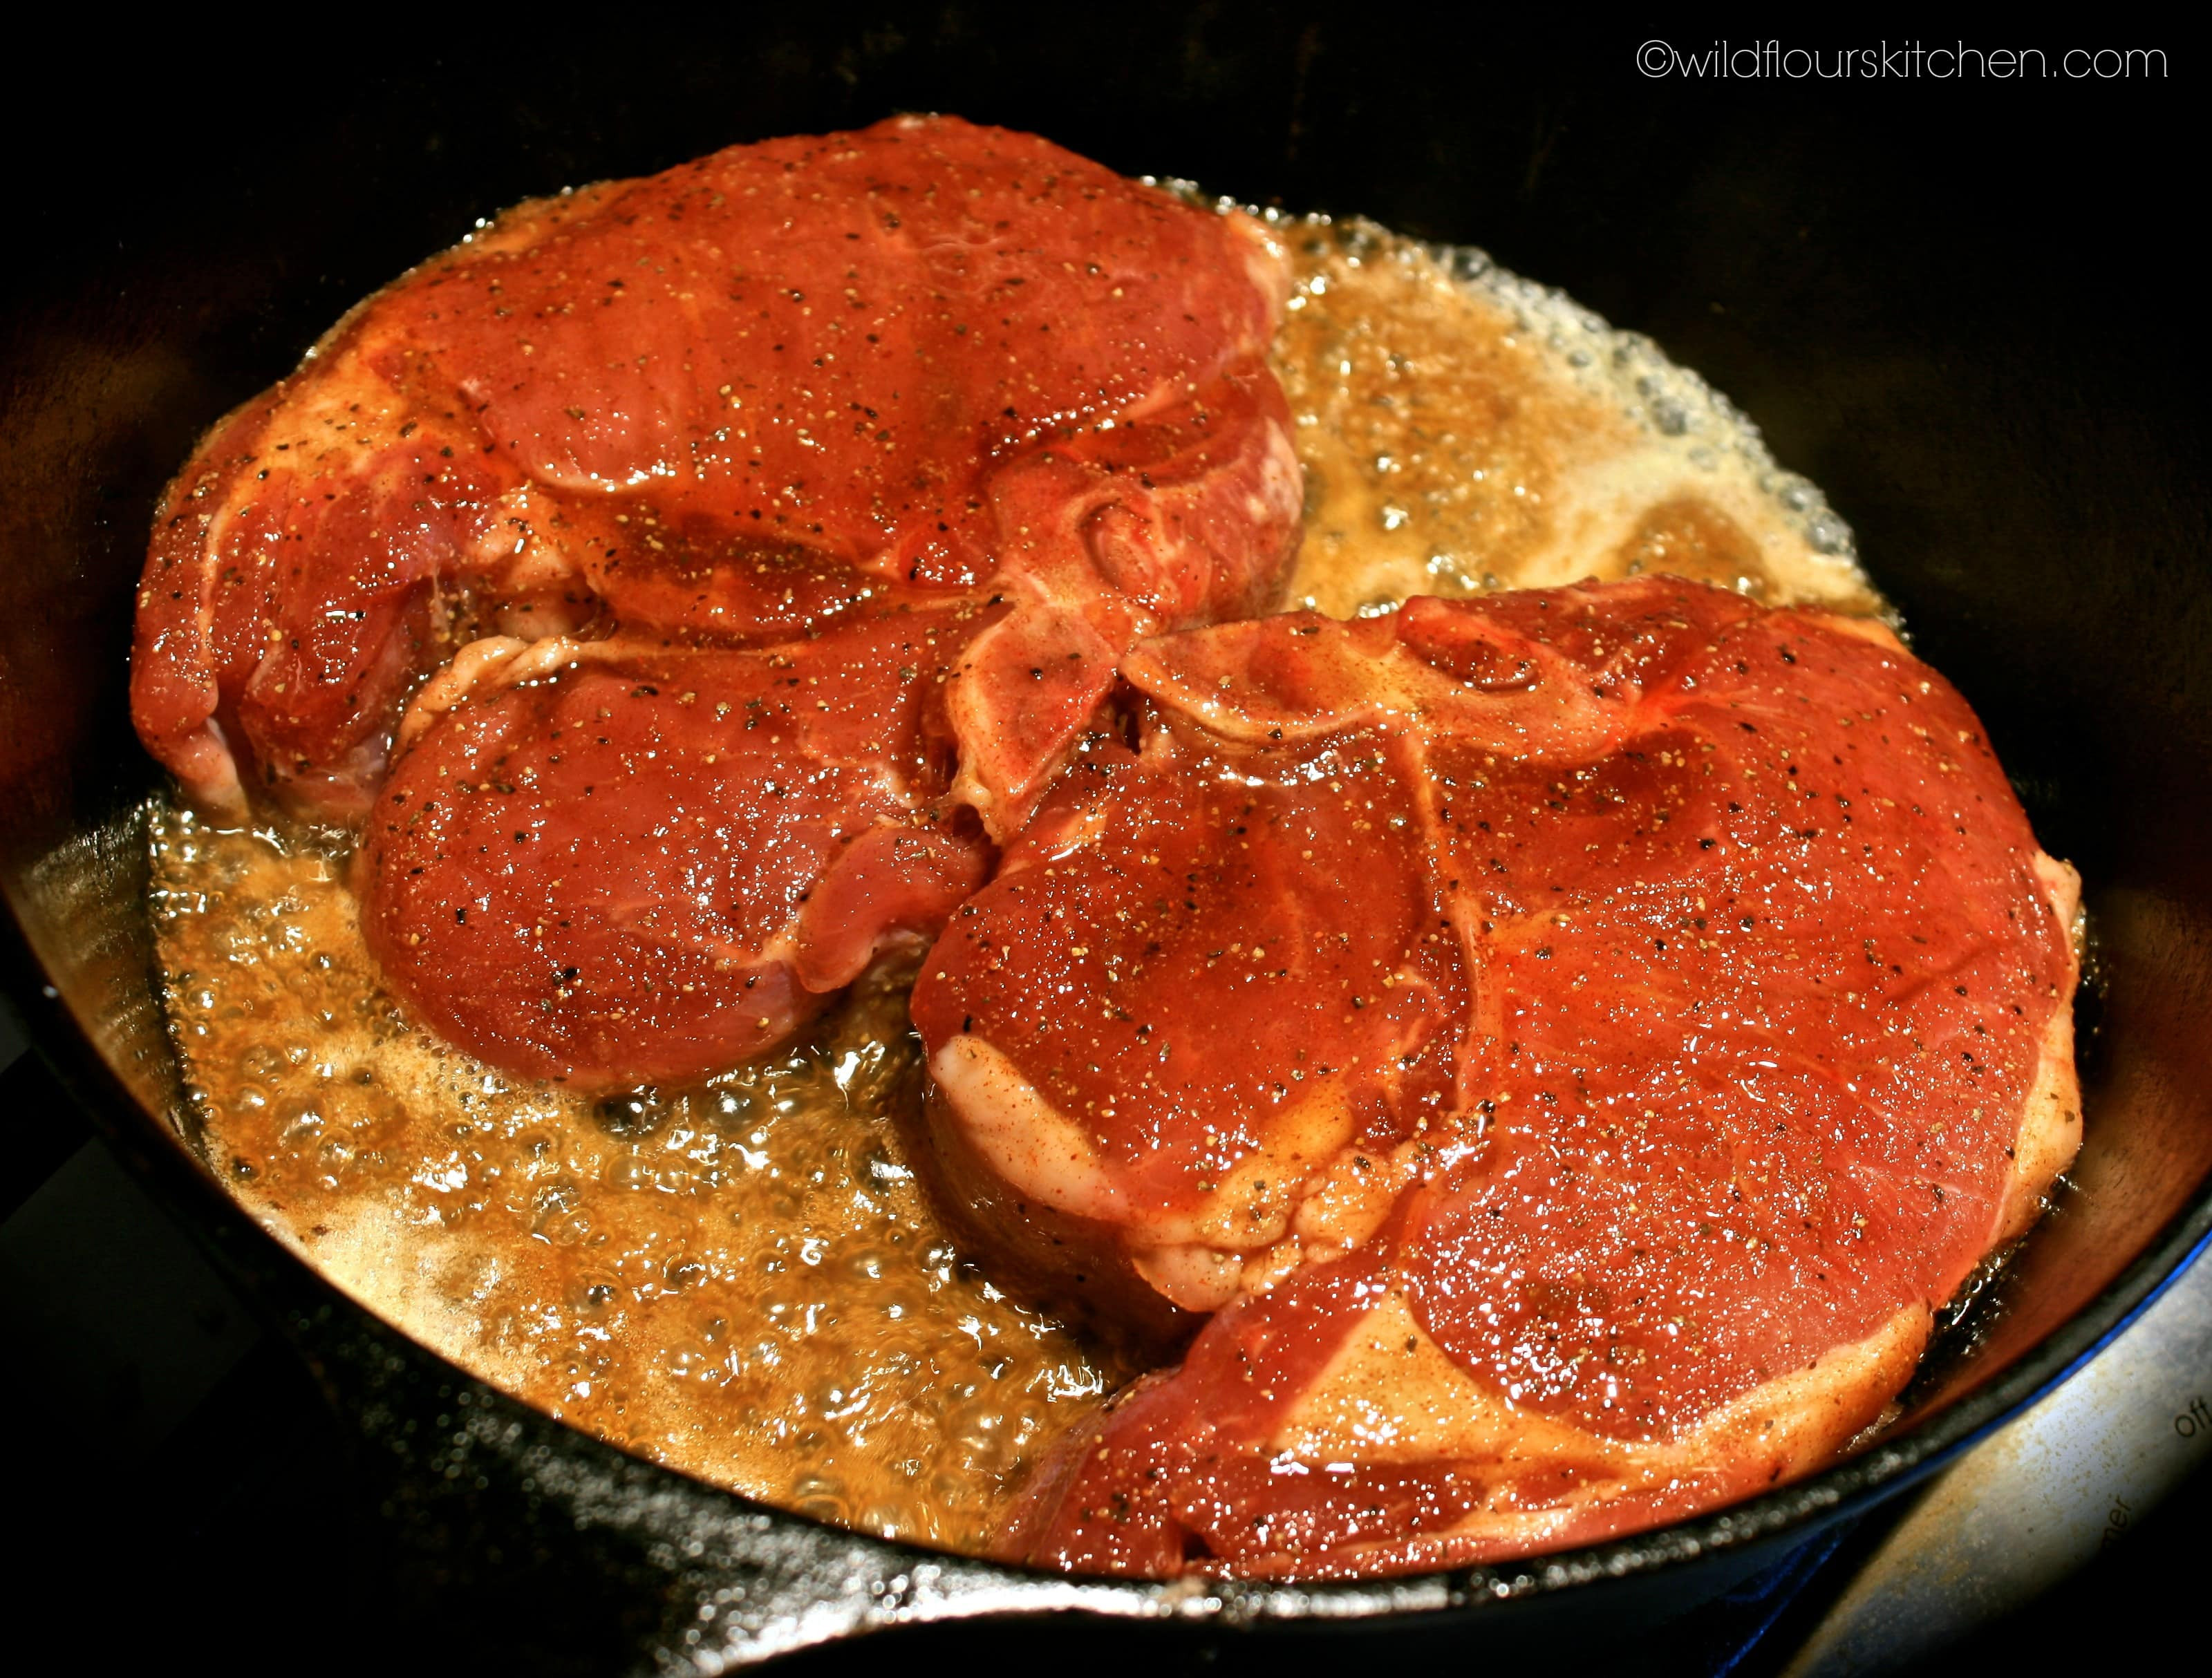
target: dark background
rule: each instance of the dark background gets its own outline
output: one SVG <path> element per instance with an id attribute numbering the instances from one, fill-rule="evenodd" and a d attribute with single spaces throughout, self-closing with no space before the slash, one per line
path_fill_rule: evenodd
<path id="1" fill-rule="evenodd" d="M 653 169 L 728 142 L 932 108 L 1037 130 L 1126 172 L 1187 175 L 1240 199 L 1373 216 L 1407 232 L 1474 245 L 1652 337 L 1750 412 L 1783 463 L 1820 483 L 1907 614 L 1942 626 L 1920 649 L 1989 712 L 2048 847 L 2094 872 L 2115 840 L 2100 821 L 2100 785 L 2137 771 L 2124 747 L 2084 767 L 2081 713 L 2114 639 L 2082 621 L 2083 669 L 2028 688 L 1976 603 L 1997 592 L 2029 620 L 2054 566 L 2110 578 L 2110 609 L 2148 589 L 2204 601 L 2174 570 L 2206 564 L 2200 75 L 2178 42 L 2092 15 L 1997 45 L 2165 47 L 2164 80 L 1649 81 L 1633 59 L 1649 33 L 1694 51 L 1711 35 L 1656 24 L 1537 33 L 1485 9 L 1437 21 L 1372 3 L 1352 6 L 728 8 L 680 29 L 613 10 L 574 21 L 514 12 L 472 35 L 435 10 L 363 8 L 343 33 L 260 15 L 196 15 L 189 29 L 112 37 L 75 25 L 8 71 L 15 149 L 9 257 L 0 266 L 0 366 L 35 369 L 70 353 L 73 319 L 125 294 L 141 346 L 117 366 L 118 402 L 179 417 L 105 454 L 127 464 L 91 493 L 116 541 L 131 543 L 198 427 L 289 368 L 311 338 L 362 294 L 516 197 Z M 9 1507 L 34 1539 L 1 1586 L 10 1636 L 112 1650 L 122 1622 L 147 1654 L 246 1671 L 499 1664 L 418 1572 L 398 1580 L 377 1512 L 354 1488 L 346 1445 L 288 1351 L 258 1332 L 82 1130 L 45 1121 L 62 1100 L 33 1057 L 0 1078 L 0 1126 L 36 1138 L 6 1165 L 0 1423 L 17 1445 Z M 2202 1476 L 2105 1562 L 1962 1658 L 2060 1658 L 2070 1645 L 2147 1649 L 2196 1634 L 2186 1584 L 2212 1508 Z M 2212 715 L 2202 658 L 2212 625 L 2190 624 L 2149 675 L 2147 736 Z M 189 1333 L 115 1304 L 154 1273 L 186 1307 Z M 40 539 L 39 508 L 0 506 L 0 544 Z M 1827 53 L 1878 41 L 1874 31 L 1788 37 Z M 1738 1670 L 1775 1664 L 1790 1619 Z"/>

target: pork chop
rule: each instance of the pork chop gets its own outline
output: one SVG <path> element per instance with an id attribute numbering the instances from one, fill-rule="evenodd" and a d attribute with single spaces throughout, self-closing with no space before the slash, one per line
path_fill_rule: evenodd
<path id="1" fill-rule="evenodd" d="M 1279 256 L 1249 218 L 1199 209 L 1030 136 L 943 118 L 897 118 L 858 132 L 735 147 L 657 175 L 525 203 L 376 294 L 340 322 L 296 373 L 217 427 L 168 490 L 142 580 L 133 669 L 133 714 L 143 740 L 200 803 L 235 816 L 254 780 L 315 816 L 353 819 L 368 807 L 410 688 L 477 636 L 603 633 L 610 622 L 736 641 L 776 639 L 898 596 L 1011 601 L 951 682 L 962 792 L 1002 833 L 1017 825 L 1137 635 L 1255 608 L 1269 598 L 1297 542 L 1299 482 L 1281 391 L 1263 362 L 1285 283 Z"/>
<path id="2" fill-rule="evenodd" d="M 479 642 L 422 692 L 402 727 L 403 747 L 375 804 L 363 849 L 363 930 L 388 984 L 444 1037 L 494 1067 L 587 1090 L 701 1078 L 781 1043 L 878 958 L 903 945 L 921 948 L 988 871 L 981 833 L 946 809 L 950 750 L 942 730 L 940 683 L 988 612 L 875 610 L 811 638 L 755 649 L 665 645 L 629 633 L 599 641 Z"/>
<path id="3" fill-rule="evenodd" d="M 1593 1539 L 1725 1501 L 1826 1460 L 1876 1415 L 1908 1377 L 1936 1311 L 1989 1251 L 2022 1231 L 2079 1138 L 2070 1047 L 2072 872 L 2043 855 L 1971 712 L 1951 688 L 1876 627 L 1661 579 L 1462 603 L 1413 601 L 1393 618 L 1347 625 L 1298 615 L 1148 641 L 1124 666 L 1143 701 L 1139 748 L 1095 749 L 927 958 L 914 1004 L 936 1083 L 933 1132 L 958 1198 L 1026 1266 L 1141 1317 L 1148 1293 L 1209 1321 L 1178 1369 L 1144 1382 L 1040 1478 L 1003 1545 L 1021 1559 L 1084 1570 L 1319 1575 L 1408 1569 Z"/>

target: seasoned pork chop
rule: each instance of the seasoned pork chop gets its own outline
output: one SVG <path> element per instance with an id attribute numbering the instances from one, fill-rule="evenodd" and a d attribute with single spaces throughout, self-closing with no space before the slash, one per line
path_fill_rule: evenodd
<path id="1" fill-rule="evenodd" d="M 143 579 L 133 671 L 133 712 L 143 738 L 201 803 L 234 815 L 252 778 L 317 816 L 355 817 L 374 796 L 407 691 L 469 640 L 495 631 L 525 639 L 622 626 L 741 642 L 779 639 L 896 597 L 1006 598 L 1011 605 L 950 680 L 962 794 L 1003 832 L 1026 809 L 1138 635 L 1255 609 L 1270 598 L 1297 541 L 1300 488 L 1281 391 L 1263 362 L 1286 282 L 1257 223 L 1194 208 L 1034 138 L 944 118 L 898 118 L 856 133 L 738 146 L 662 173 L 524 204 L 362 304 L 290 378 L 216 429 L 168 491 Z"/>
<path id="2" fill-rule="evenodd" d="M 492 1065 L 589 1089 L 703 1077 L 781 1043 L 889 948 L 926 943 L 988 871 L 981 836 L 948 812 L 939 683 L 988 614 L 943 608 L 872 611 L 811 638 L 761 648 L 670 647 L 641 638 L 478 643 L 424 692 L 400 730 L 404 743 L 373 810 L 364 853 L 364 931 L 387 981 L 447 1038 Z"/>
<path id="3" fill-rule="evenodd" d="M 1968 707 L 1879 628 L 1652 579 L 1406 609 L 1366 624 L 1290 616 L 1148 641 L 1124 665 L 1142 700 L 1140 746 L 1086 752 L 993 884 L 960 910 L 926 963 L 914 1005 L 935 1075 L 934 1133 L 961 1199 L 1005 1250 L 1139 1318 L 1148 1295 L 1212 1318 L 1178 1370 L 1143 1383 L 1040 1480 L 1006 1539 L 1009 1554 L 1075 1569 L 1321 1574 L 1407 1568 L 1593 1538 L 1726 1500 L 1824 1459 L 1874 1417 L 1906 1378 L 1937 1309 L 1988 1251 L 2021 1230 L 2078 1136 L 2070 1050 L 2072 872 L 2042 854 Z"/>

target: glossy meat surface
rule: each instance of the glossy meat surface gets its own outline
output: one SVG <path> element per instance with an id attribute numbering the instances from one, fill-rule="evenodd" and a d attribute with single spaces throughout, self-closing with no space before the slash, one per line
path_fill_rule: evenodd
<path id="1" fill-rule="evenodd" d="M 1036 1269 L 1216 1314 L 1181 1368 L 1135 1392 L 1036 1489 L 1009 1549 L 1057 1566 L 1138 1571 L 1364 1572 L 1595 1536 L 1736 1495 L 1838 1449 L 1900 1385 L 1940 1306 L 2072 1151 L 2070 875 L 2042 856 L 1970 710 L 1881 631 L 1656 579 L 1407 609 L 1364 625 L 1284 617 L 1150 641 L 1126 665 L 1146 704 L 1140 751 L 1105 750 L 931 953 L 914 1005 L 937 1079 L 939 1150 L 994 1236 Z"/>
<path id="2" fill-rule="evenodd" d="M 316 815 L 352 817 L 372 798 L 407 689 L 468 641 L 495 630 L 526 639 L 622 624 L 738 640 L 777 639 L 898 596 L 1007 596 L 1013 606 L 953 684 L 964 796 L 1000 827 L 1017 822 L 1136 634 L 1249 609 L 1268 598 L 1296 542 L 1299 486 L 1280 392 L 1261 360 L 1280 305 L 1280 265 L 1255 223 L 1195 209 L 1031 137 L 942 118 L 898 118 L 856 133 L 738 146 L 657 175 L 527 203 L 374 296 L 338 326 L 298 373 L 216 428 L 169 491 L 142 583 L 132 695 L 140 734 L 202 803 L 235 814 L 252 779 Z"/>
<path id="3" fill-rule="evenodd" d="M 364 932 L 386 978 L 446 1038 L 499 1068 L 588 1089 L 699 1078 L 783 1041 L 887 948 L 925 942 L 984 876 L 988 855 L 972 825 L 948 819 L 945 745 L 928 713 L 945 670 L 975 630 L 971 613 L 892 609 L 805 640 L 756 649 L 668 647 L 639 640 L 481 644 L 419 701 L 403 733 L 411 734 L 374 808 L 365 847 Z"/>

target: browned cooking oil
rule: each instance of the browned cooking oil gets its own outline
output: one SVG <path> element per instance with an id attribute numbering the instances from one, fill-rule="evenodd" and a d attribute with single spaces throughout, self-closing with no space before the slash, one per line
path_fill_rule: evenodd
<path id="1" fill-rule="evenodd" d="M 881 1533 L 961 1548 L 979 1546 L 1041 1451 L 1131 1373 L 1104 1350 L 1005 1296 L 956 1250 L 915 1177 L 907 1143 L 922 1079 L 897 974 L 878 975 L 787 1052 L 690 1087 L 596 1101 L 496 1075 L 416 1027 L 382 987 L 361 941 L 343 839 L 275 828 L 217 832 L 179 810 L 155 816 L 153 906 L 171 1021 L 218 1170 L 264 1222 L 363 1304 L 465 1367 L 559 1417 L 648 1457 L 775 1503 Z M 1340 615 L 1388 609 L 1411 592 L 1462 593 L 1651 569 L 1684 572 L 1763 596 L 1868 611 L 1876 605 L 1810 487 L 1778 473 L 1741 421 L 1648 348 L 1510 276 L 1471 275 L 1363 224 L 1275 221 L 1297 278 L 1277 354 L 1309 479 L 1307 537 L 1290 597 Z"/>
<path id="2" fill-rule="evenodd" d="M 209 1130 L 211 1155 L 240 1198 L 349 1293 L 474 1372 L 617 1445 L 763 1499 L 881 1532 L 961 1547 L 981 1542 L 1007 1491 L 1044 1442 L 1124 1375 L 966 1267 L 939 1232 L 908 1166 L 902 1129 L 920 1094 L 919 1059 L 895 983 L 866 984 L 802 1045 L 692 1089 L 594 1100 L 497 1075 L 412 1025 L 380 984 L 362 947 L 342 851 L 307 835 L 210 829 L 184 811 L 155 819 L 154 906 L 172 1022 Z"/>
<path id="3" fill-rule="evenodd" d="M 1307 485 L 1305 542 L 1289 590 L 1292 602 L 1341 616 L 1390 609 L 1411 594 L 1455 596 L 1661 571 L 1731 587 L 1774 603 L 1802 603 L 1856 614 L 1881 609 L 1850 555 L 1849 536 L 1809 485 L 1776 469 L 1743 417 L 1643 340 L 1614 330 L 1566 299 L 1474 261 L 1446 262 L 1423 246 L 1356 221 L 1279 224 L 1296 278 L 1273 359 L 1292 410 Z"/>

